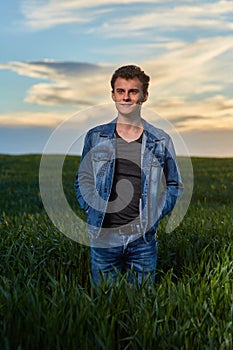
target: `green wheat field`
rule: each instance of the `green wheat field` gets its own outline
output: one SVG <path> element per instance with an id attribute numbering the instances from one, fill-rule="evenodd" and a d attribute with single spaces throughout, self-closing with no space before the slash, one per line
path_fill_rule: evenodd
<path id="1" fill-rule="evenodd" d="M 115 286 L 104 280 L 100 287 L 93 287 L 90 280 L 89 248 L 71 240 L 55 228 L 43 208 L 38 185 L 39 173 L 40 155 L 10 156 L 0 154 L 0 205 L 1 209 L 0 224 L 0 349 L 34 350 L 45 349 L 65 350 L 80 349 L 139 349 L 174 350 L 188 349 L 197 350 L 214 349 L 218 350 L 233 349 L 233 230 L 232 226 L 233 206 L 233 159 L 225 159 L 193 158 L 194 180 L 194 190 L 191 204 L 181 224 L 172 233 L 165 233 L 165 222 L 161 223 L 158 233 L 158 257 L 157 276 L 155 284 L 149 287 L 147 281 L 141 285 L 128 285 L 126 276 L 119 276 Z M 75 174 L 80 160 L 79 157 L 70 156 L 66 158 L 63 170 L 63 182 L 65 193 L 73 210 L 79 211 L 73 188 Z"/>

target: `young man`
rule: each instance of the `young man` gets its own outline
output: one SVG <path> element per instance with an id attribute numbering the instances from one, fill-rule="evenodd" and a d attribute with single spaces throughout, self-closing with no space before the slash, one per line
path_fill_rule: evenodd
<path id="1" fill-rule="evenodd" d="M 140 284 L 149 274 L 150 281 L 154 281 L 155 276 L 157 252 L 156 245 L 156 231 L 160 220 L 172 210 L 183 189 L 177 164 L 173 144 L 170 137 L 162 130 L 151 125 L 141 117 L 141 107 L 148 97 L 148 87 L 150 78 L 138 66 L 130 65 L 121 67 L 115 71 L 111 79 L 112 95 L 118 114 L 116 119 L 109 123 L 95 127 L 88 132 L 85 139 L 81 163 L 76 178 L 75 187 L 77 198 L 82 209 L 87 212 L 88 222 L 88 232 L 91 238 L 91 264 L 92 276 L 94 283 L 99 283 L 102 274 L 115 280 L 118 272 L 130 271 Z M 161 184 L 163 184 L 163 189 L 161 192 Z"/>

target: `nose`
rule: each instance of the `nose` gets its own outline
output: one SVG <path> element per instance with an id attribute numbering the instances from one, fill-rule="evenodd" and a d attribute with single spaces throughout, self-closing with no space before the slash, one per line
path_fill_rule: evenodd
<path id="1" fill-rule="evenodd" d="M 123 100 L 125 101 L 129 101 L 130 99 L 130 95 L 128 91 L 125 91 L 123 96 Z"/>

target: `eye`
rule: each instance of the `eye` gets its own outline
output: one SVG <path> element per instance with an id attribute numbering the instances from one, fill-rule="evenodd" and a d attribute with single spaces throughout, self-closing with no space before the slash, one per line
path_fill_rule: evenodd
<path id="1" fill-rule="evenodd" d="M 119 94 L 123 94 L 124 92 L 124 90 L 122 89 L 118 89 L 115 91 Z"/>
<path id="2" fill-rule="evenodd" d="M 131 89 L 133 90 L 130 90 L 130 93 L 133 95 L 135 95 L 139 93 L 139 90 L 135 89 Z"/>

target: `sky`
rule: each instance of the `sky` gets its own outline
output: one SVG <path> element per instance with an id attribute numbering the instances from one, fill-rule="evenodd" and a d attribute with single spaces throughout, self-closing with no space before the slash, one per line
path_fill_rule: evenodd
<path id="1" fill-rule="evenodd" d="M 0 2 L 0 96 L 0 153 L 13 154 L 42 153 L 51 137 L 61 124 L 69 126 L 69 121 L 75 114 L 75 124 L 72 124 L 72 132 L 77 131 L 77 137 L 94 125 L 113 119 L 115 115 L 111 108 L 101 114 L 101 106 L 112 105 L 110 83 L 112 73 L 121 65 L 132 64 L 139 65 L 151 78 L 148 100 L 145 104 L 145 118 L 154 124 L 163 125 L 165 129 L 174 130 L 181 137 L 190 156 L 216 157 L 233 157 L 233 1 L 189 0 L 182 1 L 156 0 L 97 0 L 10 0 Z M 158 121 L 158 114 L 164 122 Z M 178 149 L 178 153 L 182 154 L 182 150 Z"/>

